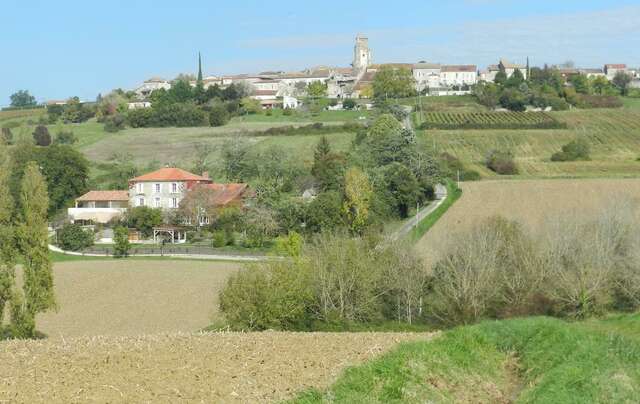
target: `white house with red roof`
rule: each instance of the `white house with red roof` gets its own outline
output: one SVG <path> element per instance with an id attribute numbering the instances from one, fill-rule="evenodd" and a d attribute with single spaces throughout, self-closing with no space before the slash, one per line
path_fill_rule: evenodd
<path id="1" fill-rule="evenodd" d="M 121 217 L 129 207 L 139 207 L 143 206 L 169 211 L 180 208 L 182 201 L 189 196 L 190 191 L 202 187 L 211 190 L 209 202 L 213 207 L 240 206 L 250 194 L 248 184 L 224 184 L 214 183 L 206 173 L 199 175 L 174 167 L 166 167 L 134 178 L 129 181 L 129 190 L 99 191 L 91 191 L 76 199 L 75 207 L 68 209 L 68 217 L 73 223 L 90 224 L 105 224 L 116 218 Z"/>

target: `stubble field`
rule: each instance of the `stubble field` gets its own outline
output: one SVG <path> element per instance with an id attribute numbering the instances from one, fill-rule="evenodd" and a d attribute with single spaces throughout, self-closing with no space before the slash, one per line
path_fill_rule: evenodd
<path id="1" fill-rule="evenodd" d="M 351 334 L 347 333 L 266 333 L 226 333 L 165 335 L 125 338 L 89 338 L 66 341 L 13 341 L 0 343 L 0 402 L 146 402 L 163 403 L 186 402 L 272 402 L 294 397 L 298 392 L 313 388 L 322 389 L 331 384 L 346 367 L 359 364 L 384 352 L 403 341 L 426 340 L 432 336 L 428 334 L 376 333 Z"/>
<path id="2" fill-rule="evenodd" d="M 463 195 L 456 203 L 416 245 L 418 251 L 428 264 L 432 264 L 440 256 L 453 235 L 467 230 L 481 221 L 493 216 L 499 215 L 507 219 L 518 221 L 534 231 L 540 230 L 542 226 L 563 216 L 576 216 L 580 218 L 595 219 L 607 208 L 614 208 L 625 202 L 637 210 L 640 205 L 640 179 L 560 179 L 556 180 L 509 180 L 462 183 Z"/>
<path id="3" fill-rule="evenodd" d="M 58 340 L 65 338 L 97 335 L 110 336 L 127 336 L 173 332 L 195 332 L 206 327 L 218 318 L 217 304 L 218 294 L 229 276 L 240 268 L 240 264 L 230 263 L 186 261 L 142 260 L 77 261 L 54 263 L 55 290 L 59 311 L 40 314 L 37 318 L 37 328 L 51 339 Z"/>

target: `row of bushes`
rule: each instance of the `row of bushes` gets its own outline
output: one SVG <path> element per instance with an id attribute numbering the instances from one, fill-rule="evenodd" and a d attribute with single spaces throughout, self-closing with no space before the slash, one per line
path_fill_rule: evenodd
<path id="1" fill-rule="evenodd" d="M 449 130 L 471 130 L 475 129 L 482 130 L 488 129 L 497 130 L 523 130 L 546 129 L 567 129 L 567 124 L 554 120 L 548 120 L 550 121 L 534 122 L 523 122 L 519 123 L 513 122 L 491 122 L 483 123 L 481 122 L 467 121 L 455 123 L 449 123 L 426 121 L 421 124 L 420 128 L 424 130 L 434 129 Z"/>
<path id="2" fill-rule="evenodd" d="M 325 125 L 320 122 L 296 127 L 290 125 L 270 128 L 263 131 L 256 132 L 252 132 L 252 136 L 285 136 L 308 135 L 315 135 L 330 134 L 338 132 L 356 132 L 365 128 L 364 126 L 357 123 L 345 123 L 341 125 Z"/>
<path id="3" fill-rule="evenodd" d="M 487 318 L 505 318 L 530 315 L 548 315 L 571 318 L 582 318 L 615 310 L 637 310 L 640 306 L 640 236 L 633 230 L 640 224 L 629 207 L 616 206 L 607 208 L 594 222 L 567 218 L 550 222 L 541 233 L 533 234 L 518 223 L 499 218 L 492 218 L 465 233 L 454 234 L 441 257 L 431 269 L 425 268 L 409 246 L 386 244 L 374 238 L 322 235 L 303 247 L 300 255 L 294 252 L 292 259 L 248 267 L 231 278 L 220 294 L 220 307 L 229 325 L 235 329 L 252 330 L 278 329 L 293 330 L 321 329 L 331 324 L 376 323 L 392 320 L 401 322 L 446 325 L 468 324 Z"/>

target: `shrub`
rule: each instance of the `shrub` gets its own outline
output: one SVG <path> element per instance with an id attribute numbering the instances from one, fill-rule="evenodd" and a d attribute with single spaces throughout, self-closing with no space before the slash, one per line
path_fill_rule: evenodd
<path id="1" fill-rule="evenodd" d="M 77 138 L 73 132 L 74 131 L 68 130 L 62 130 L 56 134 L 55 142 L 58 144 L 63 144 L 70 145 L 76 143 L 78 139 Z"/>
<path id="2" fill-rule="evenodd" d="M 387 318 L 412 323 L 421 311 L 420 300 L 426 289 L 426 273 L 409 247 L 381 244 L 379 248 L 374 248 L 380 241 L 325 234 L 305 245 L 298 259 L 272 262 L 258 267 L 249 267 L 230 279 L 220 295 L 220 307 L 229 323 L 236 329 L 262 330 L 271 328 L 280 329 L 308 329 L 315 323 L 339 323 L 375 321 Z"/>
<path id="3" fill-rule="evenodd" d="M 287 108 L 283 110 L 282 114 L 285 116 L 290 116 L 294 115 L 294 110 L 290 108 Z"/>
<path id="4" fill-rule="evenodd" d="M 221 104 L 216 104 L 218 105 L 213 106 L 209 114 L 209 121 L 211 126 L 215 127 L 222 126 L 226 125 L 229 121 L 230 115 L 225 106 Z"/>
<path id="5" fill-rule="evenodd" d="M 221 248 L 226 246 L 227 245 L 227 241 L 226 232 L 222 230 L 219 230 L 212 233 L 212 244 L 214 248 Z"/>
<path id="6" fill-rule="evenodd" d="M 616 96 L 580 94 L 576 96 L 575 105 L 579 108 L 589 109 L 594 108 L 621 108 L 623 105 L 622 99 Z"/>
<path id="7" fill-rule="evenodd" d="M 104 130 L 110 133 L 114 133 L 124 129 L 126 120 L 125 116 L 121 114 L 114 114 L 104 118 Z"/>
<path id="8" fill-rule="evenodd" d="M 46 126 L 42 125 L 38 125 L 35 129 L 33 133 L 33 137 L 35 141 L 38 146 L 48 146 L 51 144 L 52 140 L 48 130 Z"/>
<path id="9" fill-rule="evenodd" d="M 8 127 L 3 127 L 1 130 L 1 139 L 7 144 L 11 144 L 13 141 L 13 134 L 10 128 Z"/>
<path id="10" fill-rule="evenodd" d="M 154 125 L 155 120 L 154 110 L 151 108 L 142 108 L 140 109 L 129 110 L 127 114 L 127 120 L 130 127 L 135 128 L 150 127 Z"/>
<path id="11" fill-rule="evenodd" d="M 139 206 L 127 210 L 124 220 L 128 228 L 134 228 L 140 231 L 144 237 L 149 237 L 153 235 L 153 227 L 156 227 L 163 223 L 162 211 L 159 209 L 155 209 L 145 206 Z"/>
<path id="12" fill-rule="evenodd" d="M 518 170 L 514 160 L 514 157 L 512 153 L 507 151 L 492 150 L 488 155 L 485 163 L 486 167 L 500 175 L 514 175 L 518 173 Z"/>
<path id="13" fill-rule="evenodd" d="M 501 106 L 505 108 L 515 112 L 522 112 L 526 110 L 527 100 L 525 95 L 518 90 L 510 89 L 505 89 L 500 97 L 500 102 Z"/>
<path id="14" fill-rule="evenodd" d="M 114 258 L 123 258 L 128 256 L 130 248 L 129 237 L 129 232 L 127 228 L 122 226 L 117 226 L 114 231 Z"/>
<path id="15" fill-rule="evenodd" d="M 571 142 L 567 144 L 562 147 L 562 151 L 556 153 L 551 156 L 551 161 L 557 162 L 576 161 L 580 160 L 585 161 L 590 160 L 590 147 L 588 143 L 582 139 L 578 139 Z"/>
<path id="16" fill-rule="evenodd" d="M 160 107 L 153 107 L 154 111 L 154 126 L 163 127 L 190 127 L 209 126 L 209 118 L 205 112 L 196 105 L 191 103 L 181 103 L 179 104 L 172 104 Z"/>
<path id="17" fill-rule="evenodd" d="M 93 245 L 94 241 L 94 235 L 92 231 L 86 230 L 77 224 L 66 224 L 58 231 L 57 238 L 57 243 L 59 247 L 66 251 L 80 251 Z"/>
<path id="18" fill-rule="evenodd" d="M 345 99 L 343 102 L 343 108 L 349 110 L 353 110 L 356 106 L 357 104 L 355 100 L 351 99 Z"/>

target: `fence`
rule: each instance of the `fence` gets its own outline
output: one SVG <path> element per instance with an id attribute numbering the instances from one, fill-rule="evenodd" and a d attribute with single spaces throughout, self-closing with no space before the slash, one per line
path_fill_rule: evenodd
<path id="1" fill-rule="evenodd" d="M 207 246 L 193 246 L 167 245 L 163 246 L 157 245 L 152 245 L 148 246 L 139 246 L 131 247 L 129 251 L 129 256 L 142 255 L 225 255 L 234 256 L 239 254 L 249 256 L 259 256 L 259 254 L 222 250 Z M 95 245 L 84 250 L 80 253 L 88 254 L 109 256 L 113 255 L 113 246 L 103 246 Z"/>

